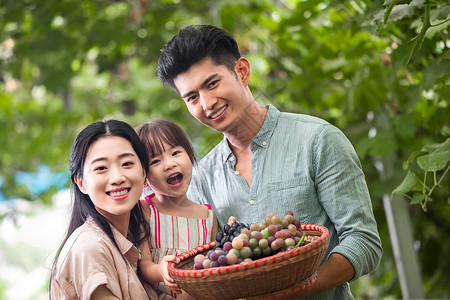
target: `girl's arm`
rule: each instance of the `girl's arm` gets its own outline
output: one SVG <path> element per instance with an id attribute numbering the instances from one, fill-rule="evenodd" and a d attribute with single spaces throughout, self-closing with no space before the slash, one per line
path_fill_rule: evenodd
<path id="1" fill-rule="evenodd" d="M 164 282 L 173 292 L 177 293 L 181 293 L 181 290 L 175 282 L 170 276 L 168 272 L 168 263 L 172 261 L 176 263 L 178 262 L 177 256 L 169 255 L 165 256 L 161 262 L 162 263 L 157 264 L 153 262 L 148 244 L 149 243 L 144 243 L 141 247 L 141 257 L 139 265 L 140 271 L 144 280 L 149 283 L 153 283 Z"/>
<path id="2" fill-rule="evenodd" d="M 211 232 L 211 241 L 215 241 L 216 240 L 216 236 L 218 232 L 218 221 L 215 213 L 213 212 L 215 211 L 212 211 L 213 215 L 213 224 Z"/>
<path id="3" fill-rule="evenodd" d="M 159 265 L 154 263 L 152 259 L 149 245 L 150 241 L 146 241 L 140 246 L 141 254 L 141 258 L 139 262 L 139 268 L 143 278 L 145 281 L 151 284 L 160 282 L 164 282 L 173 292 L 178 293 L 182 292 L 178 286 L 170 276 L 168 272 L 168 262 L 173 261 L 176 263 L 178 262 L 175 256 L 165 256 Z M 141 204 L 143 208 L 143 212 L 146 220 L 148 220 L 150 216 L 150 210 L 148 204 L 145 200 L 141 200 Z"/>

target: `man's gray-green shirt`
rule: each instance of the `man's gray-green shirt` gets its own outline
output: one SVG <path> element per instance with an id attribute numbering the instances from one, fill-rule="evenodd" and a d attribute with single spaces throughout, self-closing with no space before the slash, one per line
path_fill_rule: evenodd
<path id="1" fill-rule="evenodd" d="M 251 162 L 251 183 L 249 187 L 245 180 L 235 169 L 236 160 L 225 138 L 209 153 L 203 158 L 195 168 L 188 194 L 189 198 L 202 204 L 210 204 L 218 219 L 221 228 L 232 215 L 239 221 L 246 223 L 261 223 L 271 211 L 283 216 L 288 211 L 293 211 L 295 217 L 305 224 L 319 224 L 327 227 L 330 234 L 330 243 L 324 258 L 325 261 L 332 253 L 338 253 L 346 257 L 354 267 L 355 273 L 353 280 L 374 270 L 379 263 L 382 252 L 381 241 L 379 237 L 369 194 L 361 166 L 353 147 L 341 131 L 325 121 L 315 117 L 300 114 L 282 113 L 269 104 L 265 121 L 251 144 L 252 157 Z M 348 283 L 337 287 L 311 295 L 306 299 L 353 299 Z"/>

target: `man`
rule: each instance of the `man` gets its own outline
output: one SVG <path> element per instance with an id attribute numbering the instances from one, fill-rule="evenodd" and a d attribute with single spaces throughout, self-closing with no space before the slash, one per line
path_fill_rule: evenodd
<path id="1" fill-rule="evenodd" d="M 318 270 L 318 279 L 311 287 L 295 296 L 307 296 L 311 299 L 353 299 L 348 282 L 372 271 L 378 265 L 382 252 L 381 243 L 374 218 L 369 194 L 360 163 L 352 146 L 340 130 L 325 121 L 311 116 L 286 113 L 282 113 L 270 105 L 264 107 L 256 102 L 249 88 L 250 66 L 248 61 L 240 55 L 236 41 L 225 30 L 209 25 L 184 27 L 162 50 L 158 67 L 158 76 L 164 82 L 168 82 L 184 100 L 190 113 L 205 125 L 224 134 L 224 138 L 209 154 L 202 158 L 193 176 L 189 194 L 191 200 L 210 204 L 216 213 L 221 227 L 225 224 L 230 216 L 235 216 L 238 221 L 246 223 L 260 223 L 269 212 L 273 211 L 282 216 L 288 211 L 294 211 L 294 216 L 304 223 L 325 225 L 330 231 L 330 243 L 323 262 Z"/>

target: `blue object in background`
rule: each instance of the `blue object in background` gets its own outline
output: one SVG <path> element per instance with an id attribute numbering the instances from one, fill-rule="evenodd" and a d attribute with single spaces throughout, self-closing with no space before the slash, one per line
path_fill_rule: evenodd
<path id="1" fill-rule="evenodd" d="M 4 195 L 1 191 L 1 187 L 3 186 L 4 182 L 4 177 L 0 175 L 0 202 L 7 200 Z"/>
<path id="2" fill-rule="evenodd" d="M 44 164 L 42 164 L 37 167 L 37 172 L 29 172 L 17 171 L 15 175 L 15 180 L 18 184 L 22 184 L 26 186 L 30 193 L 33 198 L 37 197 L 42 193 L 47 192 L 53 185 L 57 191 L 62 189 L 67 188 L 67 184 L 70 178 L 69 172 L 52 172 L 49 166 Z"/>

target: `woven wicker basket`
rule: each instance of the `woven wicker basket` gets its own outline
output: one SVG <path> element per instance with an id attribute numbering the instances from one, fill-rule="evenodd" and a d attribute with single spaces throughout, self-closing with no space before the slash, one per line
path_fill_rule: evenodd
<path id="1" fill-rule="evenodd" d="M 305 234 L 305 239 L 311 242 L 307 245 L 274 255 L 245 263 L 200 270 L 193 269 L 195 255 L 206 252 L 214 247 L 215 241 L 190 250 L 178 255 L 181 261 L 177 264 L 169 263 L 168 271 L 170 275 L 184 291 L 198 299 L 225 299 L 236 299 L 241 298 L 264 299 L 268 295 L 272 295 L 271 299 L 277 299 L 276 296 L 293 290 L 298 291 L 311 284 L 315 279 L 315 272 L 319 266 L 324 256 L 329 243 L 329 234 L 327 228 L 320 225 L 302 224 L 301 228 Z"/>

